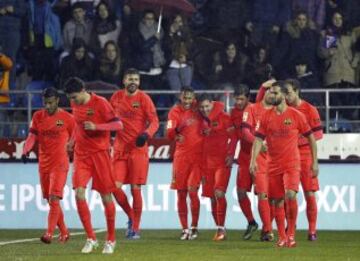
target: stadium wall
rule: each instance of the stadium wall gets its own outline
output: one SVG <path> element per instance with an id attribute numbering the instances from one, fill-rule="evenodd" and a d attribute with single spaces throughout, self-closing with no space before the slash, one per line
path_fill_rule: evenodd
<path id="1" fill-rule="evenodd" d="M 46 228 L 47 204 L 42 198 L 36 163 L 30 163 L 25 165 L 18 163 L 2 163 L 0 174 L 0 229 L 33 228 Z M 334 230 L 360 230 L 360 164 L 320 164 L 320 178 L 321 190 L 317 193 L 319 213 L 318 224 L 319 229 Z M 144 209 L 141 228 L 152 229 L 176 229 L 180 227 L 176 210 L 176 194 L 168 188 L 171 180 L 171 163 L 151 163 L 148 184 L 143 190 L 144 200 Z M 240 211 L 236 198 L 235 178 L 237 167 L 233 168 L 227 196 L 228 200 L 228 212 L 225 226 L 230 229 L 244 229 L 246 225 L 245 219 Z M 75 205 L 74 192 L 71 188 L 71 175 L 69 175 L 62 203 L 67 225 L 72 228 L 81 228 Z M 87 193 L 94 227 L 101 228 L 105 227 L 105 219 L 102 210 L 101 200 L 97 193 Z M 201 198 L 200 228 L 215 228 L 211 215 L 209 199 Z M 304 197 L 301 191 L 298 196 L 299 202 L 299 215 L 297 227 L 306 230 L 307 226 Z M 125 227 L 127 220 L 123 212 L 118 207 L 117 212 L 117 228 Z M 259 220 L 256 205 L 252 204 L 256 219 Z M 256 198 L 251 194 L 250 199 L 255 202 Z M 125 188 L 128 195 L 130 188 Z"/>

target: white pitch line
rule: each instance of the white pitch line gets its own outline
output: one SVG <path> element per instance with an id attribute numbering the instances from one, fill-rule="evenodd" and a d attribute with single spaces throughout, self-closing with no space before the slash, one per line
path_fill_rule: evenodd
<path id="1" fill-rule="evenodd" d="M 31 238 L 29 239 L 22 239 L 10 241 L 0 242 L 0 246 L 2 246 L 12 244 L 22 243 L 36 241 L 41 240 L 38 238 Z M 86 233 L 84 232 L 73 232 L 75 233 L 70 233 L 71 237 L 72 236 L 82 235 Z M 105 231 L 107 230 L 105 229 L 99 229 L 94 231 L 96 233 L 106 232 Z M 56 238 L 60 235 L 57 235 L 53 237 Z"/>

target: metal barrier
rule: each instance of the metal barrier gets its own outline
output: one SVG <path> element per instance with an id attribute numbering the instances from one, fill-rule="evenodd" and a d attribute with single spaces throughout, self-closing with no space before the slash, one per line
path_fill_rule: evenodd
<path id="1" fill-rule="evenodd" d="M 332 105 L 330 99 L 332 95 L 346 94 L 357 95 L 360 97 L 360 89 L 354 89 L 320 89 L 302 90 L 302 93 L 312 96 L 314 94 L 321 94 L 324 103 L 317 106 L 323 118 L 323 123 L 326 133 L 339 131 L 338 126 L 344 123 L 350 124 L 353 132 L 358 132 L 360 129 L 360 119 L 358 118 L 350 120 L 351 119 L 342 119 L 339 115 L 339 111 L 344 110 L 360 110 L 360 105 L 359 103 L 351 105 Z M 20 95 L 21 96 L 26 96 L 26 99 L 22 99 L 23 102 L 18 104 L 6 107 L 0 107 L 0 112 L 4 111 L 11 112 L 21 111 L 26 113 L 26 120 L 21 121 L 0 121 L 0 128 L 9 125 L 25 125 L 29 126 L 33 112 L 40 107 L 33 107 L 33 99 L 35 95 L 41 95 L 41 91 L 12 90 L 9 92 L 12 97 Z M 195 93 L 207 93 L 215 95 L 218 99 L 222 100 L 225 104 L 226 111 L 230 111 L 233 105 L 232 96 L 232 90 L 200 90 Z M 159 96 L 173 97 L 169 100 L 175 101 L 175 97 L 179 94 L 179 91 L 167 90 L 145 90 L 151 97 L 152 95 L 153 100 L 157 101 Z M 101 95 L 109 96 L 115 91 L 111 90 L 91 90 Z M 156 106 L 159 113 L 167 112 L 171 107 L 173 102 L 167 106 Z M 252 89 L 251 93 L 254 94 L 258 92 Z M 163 124 L 165 119 L 160 122 Z"/>

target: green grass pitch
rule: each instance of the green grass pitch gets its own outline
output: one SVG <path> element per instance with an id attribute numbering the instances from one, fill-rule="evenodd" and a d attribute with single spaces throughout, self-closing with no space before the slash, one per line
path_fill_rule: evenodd
<path id="1" fill-rule="evenodd" d="M 145 230 L 141 233 L 142 238 L 137 241 L 124 240 L 124 230 L 117 230 L 117 246 L 113 255 L 107 256 L 101 254 L 105 233 L 98 233 L 98 239 L 101 245 L 94 253 L 83 255 L 80 251 L 85 242 L 85 235 L 74 236 L 65 244 L 59 244 L 55 238 L 52 244 L 46 245 L 37 240 L 29 242 L 5 245 L 1 245 L 2 242 L 38 237 L 42 235 L 43 230 L 0 230 L 0 260 L 14 260 L 18 261 L 29 260 L 63 260 L 67 261 L 78 260 L 124 260 L 128 261 L 137 260 L 164 260 L 168 261 L 183 260 L 255 260 L 287 260 L 291 261 L 302 260 L 360 260 L 360 232 L 336 231 L 322 231 L 318 233 L 319 238 L 317 242 L 309 242 L 305 239 L 307 235 L 305 231 L 297 232 L 297 247 L 290 249 L 277 249 L 274 242 L 258 242 L 259 232 L 249 241 L 242 241 L 243 231 L 228 230 L 228 240 L 221 242 L 212 242 L 214 231 L 209 230 L 201 231 L 198 239 L 193 241 L 179 241 L 179 231 L 173 230 Z"/>

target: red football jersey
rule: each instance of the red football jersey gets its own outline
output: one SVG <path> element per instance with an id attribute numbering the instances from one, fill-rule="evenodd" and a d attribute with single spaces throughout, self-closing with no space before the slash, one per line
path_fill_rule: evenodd
<path id="1" fill-rule="evenodd" d="M 300 169 L 300 156 L 298 146 L 298 139 L 300 134 L 305 137 L 311 134 L 311 130 L 303 114 L 295 109 L 288 106 L 284 112 L 280 114 L 273 108 L 265 112 L 260 122 L 259 126 L 257 126 L 255 136 L 259 137 L 266 140 L 268 147 L 268 154 L 270 159 L 268 167 L 269 167 L 269 174 L 279 174 L 285 170 L 291 168 L 296 168 Z"/>
<path id="2" fill-rule="evenodd" d="M 117 132 L 114 147 L 115 151 L 122 151 L 130 149 L 135 148 L 135 141 L 138 136 L 145 132 L 151 137 L 155 134 L 159 127 L 159 121 L 157 116 L 156 109 L 150 97 L 145 92 L 138 90 L 136 94 L 132 96 L 128 96 L 124 90 L 121 90 L 114 93 L 110 101 L 111 104 L 114 109 L 115 113 L 122 121 L 125 130 Z M 147 146 L 145 146 L 140 149 L 147 151 Z"/>
<path id="3" fill-rule="evenodd" d="M 110 122 L 116 119 L 115 114 L 109 102 L 103 97 L 97 95 L 91 92 L 91 98 L 86 104 L 78 105 L 74 103 L 71 103 L 72 111 L 76 122 L 75 137 L 75 152 L 79 158 L 79 156 L 87 156 L 91 154 L 96 152 L 110 149 L 110 131 L 86 130 L 84 128 L 84 121 L 90 121 L 96 124 L 101 124 Z"/>
<path id="4" fill-rule="evenodd" d="M 203 120 L 203 130 L 210 129 L 209 134 L 204 136 L 203 147 L 203 158 L 204 166 L 208 168 L 220 168 L 225 167 L 225 162 L 226 156 L 231 155 L 229 144 L 230 146 L 230 139 L 235 139 L 235 134 L 232 121 L 230 116 L 224 110 L 224 105 L 219 102 L 214 102 L 214 106 L 208 118 Z"/>
<path id="5" fill-rule="evenodd" d="M 66 145 L 72 134 L 75 124 L 73 116 L 69 113 L 59 108 L 57 112 L 50 116 L 45 109 L 40 110 L 34 113 L 30 128 L 30 132 L 36 135 L 39 147 L 39 156 L 38 154 L 40 171 L 45 172 L 50 172 L 53 168 L 64 167 L 65 171 L 68 167 L 69 162 Z"/>
<path id="6" fill-rule="evenodd" d="M 250 155 L 251 153 L 252 143 L 247 142 L 246 140 L 242 139 L 242 132 L 241 127 L 242 129 L 243 116 L 244 110 L 252 104 L 250 103 L 248 103 L 248 104 L 243 111 L 235 107 L 232 109 L 231 114 L 231 118 L 234 128 L 235 126 L 237 138 L 240 140 L 240 146 L 241 150 L 240 153 L 244 153 Z"/>
<path id="7" fill-rule="evenodd" d="M 301 102 L 299 106 L 295 107 L 297 110 L 304 114 L 308 124 L 309 124 L 311 129 L 314 134 L 315 138 L 317 137 L 316 133 L 320 131 L 320 135 L 322 138 L 322 131 L 323 129 L 321 124 L 321 120 L 317 108 L 312 105 L 309 103 L 303 100 L 301 100 Z M 306 138 L 300 136 L 301 141 L 299 142 L 303 145 L 299 146 L 300 152 L 302 154 L 309 154 L 311 153 L 311 149 L 309 145 L 307 140 L 303 140 Z"/>
<path id="8" fill-rule="evenodd" d="M 176 137 L 177 132 L 185 138 L 182 142 L 176 141 L 175 155 L 181 155 L 185 154 L 189 156 L 194 155 L 199 155 L 202 151 L 202 147 L 203 137 L 201 134 L 201 128 L 202 120 L 197 110 L 193 108 L 186 110 L 180 105 L 176 105 L 169 111 L 167 124 L 166 128 L 167 132 L 167 137 L 172 140 Z"/>

